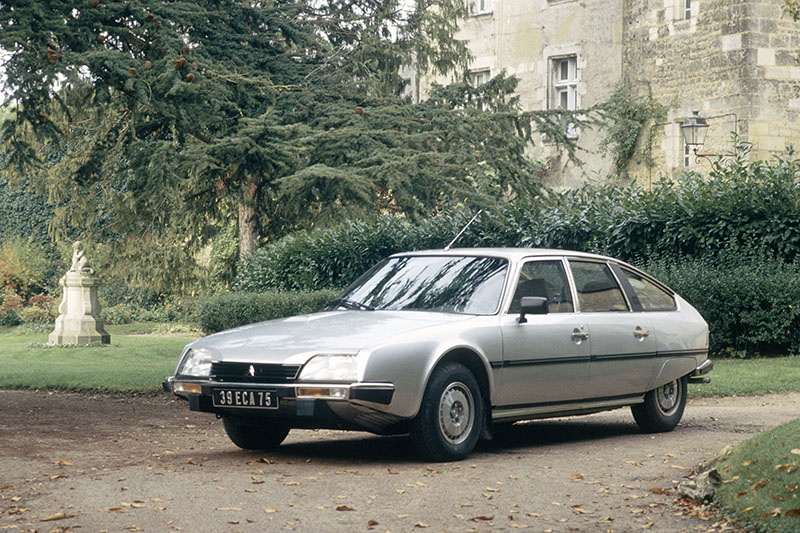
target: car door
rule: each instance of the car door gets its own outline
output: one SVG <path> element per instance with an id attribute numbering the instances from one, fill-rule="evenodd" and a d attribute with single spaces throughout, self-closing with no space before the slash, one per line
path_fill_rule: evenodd
<path id="1" fill-rule="evenodd" d="M 652 333 L 652 323 L 649 316 L 640 310 L 633 310 L 615 275 L 607 262 L 582 259 L 570 259 L 569 263 L 575 286 L 579 315 L 588 332 L 591 355 L 591 361 L 585 393 L 591 398 L 610 398 L 627 396 L 644 392 L 652 376 L 656 354 L 655 337 Z"/>
<path id="2" fill-rule="evenodd" d="M 517 284 L 507 312 L 501 316 L 501 326 L 503 338 L 503 354 L 501 380 L 498 397 L 499 405 L 526 408 L 584 398 L 584 389 L 589 370 L 590 351 L 582 323 L 574 311 L 573 297 L 567 277 L 564 263 L 561 258 L 547 258 L 526 260 L 521 266 Z M 535 296 L 547 298 L 548 314 L 528 315 L 523 323 L 519 320 L 520 299 L 526 296 Z"/>

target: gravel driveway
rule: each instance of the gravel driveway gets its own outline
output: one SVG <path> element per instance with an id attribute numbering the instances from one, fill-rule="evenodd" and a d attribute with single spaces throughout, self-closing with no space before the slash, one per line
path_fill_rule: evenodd
<path id="1" fill-rule="evenodd" d="M 724 526 L 698 518 L 672 494 L 678 481 L 725 447 L 800 415 L 800 394 L 692 400 L 680 426 L 670 434 L 641 434 L 627 409 L 577 418 L 549 420 L 515 425 L 459 463 L 421 463 L 406 438 L 328 431 L 293 431 L 278 453 L 245 453 L 230 443 L 214 416 L 189 412 L 184 403 L 164 396 L 129 398 L 46 392 L 0 391 L 0 531 L 125 531 L 250 532 L 293 530 L 306 532 L 357 531 L 505 531 L 521 529 L 542 532 L 720 531 Z"/>

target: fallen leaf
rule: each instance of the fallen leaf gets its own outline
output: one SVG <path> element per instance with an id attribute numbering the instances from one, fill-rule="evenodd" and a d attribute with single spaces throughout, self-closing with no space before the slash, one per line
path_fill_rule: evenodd
<path id="1" fill-rule="evenodd" d="M 242 511 L 242 508 L 240 507 L 217 507 L 216 510 L 219 511 Z"/>
<path id="2" fill-rule="evenodd" d="M 488 492 L 500 492 L 500 490 L 499 488 L 487 487 L 483 490 L 485 490 Z"/>
<path id="3" fill-rule="evenodd" d="M 800 448 L 795 448 L 790 451 L 790 453 L 796 455 L 800 455 Z"/>
<path id="4" fill-rule="evenodd" d="M 798 488 L 800 485 L 796 484 L 792 485 L 785 485 L 785 487 L 789 492 L 793 492 L 798 489 Z"/>
<path id="5" fill-rule="evenodd" d="M 741 513 L 743 514 L 748 513 L 748 512 L 753 510 L 755 508 L 752 506 L 748 507 L 747 507 L 743 509 L 742 509 Z"/>
<path id="6" fill-rule="evenodd" d="M 584 478 L 585 477 L 581 474 L 576 474 L 574 475 L 569 477 L 570 480 L 583 480 Z"/>
<path id="7" fill-rule="evenodd" d="M 672 493 L 673 492 L 663 490 L 659 488 L 652 488 L 650 489 L 653 494 L 666 495 L 671 495 Z"/>
<path id="8" fill-rule="evenodd" d="M 767 484 L 767 481 L 766 480 L 762 480 L 750 486 L 751 489 L 754 490 L 758 489 L 758 488 L 762 487 Z"/>
<path id="9" fill-rule="evenodd" d="M 53 521 L 65 519 L 72 518 L 77 515 L 70 515 L 61 512 L 51 515 L 43 516 L 45 517 L 40 518 L 40 521 Z"/>
<path id="10" fill-rule="evenodd" d="M 422 522 L 418 522 L 414 524 L 415 529 L 416 528 L 427 528 L 430 526 L 427 524 Z"/>
<path id="11" fill-rule="evenodd" d="M 350 507 L 345 505 L 340 505 L 335 508 L 336 511 L 356 511 L 356 509 Z"/>
<path id="12" fill-rule="evenodd" d="M 56 461 L 55 464 L 63 466 L 73 466 L 73 463 L 68 461 L 60 460 L 58 461 Z M 794 452 L 795 451 L 791 452 L 794 453 Z"/>
<path id="13" fill-rule="evenodd" d="M 402 471 L 397 471 L 390 469 L 392 468 L 387 468 L 387 472 L 391 475 L 397 475 L 402 474 Z"/>
<path id="14" fill-rule="evenodd" d="M 266 507 L 262 510 L 266 513 L 277 513 L 279 509 Z"/>
<path id="15" fill-rule="evenodd" d="M 753 463 L 749 460 L 747 460 L 743 462 L 742 461 L 741 465 L 746 467 L 751 465 Z"/>
<path id="16" fill-rule="evenodd" d="M 796 509 L 791 509 L 785 512 L 784 516 L 788 517 L 792 516 L 800 518 L 800 508 L 794 508 Z"/>
<path id="17" fill-rule="evenodd" d="M 368 527 L 373 527 L 379 525 L 379 522 L 375 520 L 369 520 L 368 523 Z"/>
<path id="18" fill-rule="evenodd" d="M 592 514 L 592 511 L 587 510 L 585 509 L 580 505 L 573 505 L 572 508 L 573 512 L 580 515 L 585 514 Z"/>
<path id="19" fill-rule="evenodd" d="M 484 521 L 490 521 L 494 519 L 494 515 L 480 515 L 482 516 L 477 516 L 472 518 L 472 521 L 477 521 L 475 522 Z"/>

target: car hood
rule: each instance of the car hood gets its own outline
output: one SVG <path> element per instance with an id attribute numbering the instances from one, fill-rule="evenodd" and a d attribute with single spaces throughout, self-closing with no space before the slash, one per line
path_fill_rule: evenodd
<path id="1" fill-rule="evenodd" d="M 410 311 L 330 311 L 275 320 L 253 324 L 211 335 L 193 342 L 191 348 L 209 350 L 214 361 L 227 361 L 294 364 L 304 364 L 311 356 L 322 353 L 355 353 L 371 345 L 399 336 L 405 337 L 414 332 L 424 329 L 474 319 L 473 315 L 465 315 Z"/>

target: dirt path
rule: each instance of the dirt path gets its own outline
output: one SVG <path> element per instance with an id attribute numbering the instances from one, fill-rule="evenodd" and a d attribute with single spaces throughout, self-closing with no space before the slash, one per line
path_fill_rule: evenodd
<path id="1" fill-rule="evenodd" d="M 724 447 L 800 415 L 800 394 L 691 400 L 681 425 L 669 434 L 646 435 L 639 432 L 628 410 L 518 425 L 491 443 L 482 443 L 475 454 L 461 463 L 432 464 L 419 461 L 406 438 L 325 431 L 293 431 L 279 453 L 261 454 L 244 452 L 230 444 L 214 416 L 189 412 L 184 403 L 166 397 L 122 398 L 61 393 L 0 391 L 0 531 L 281 531 L 505 531 L 521 529 L 543 532 L 718 531 L 712 522 L 688 516 L 671 491 L 699 463 L 716 455 Z"/>

